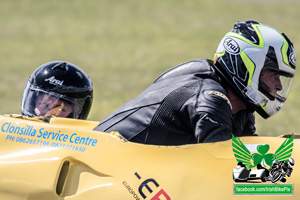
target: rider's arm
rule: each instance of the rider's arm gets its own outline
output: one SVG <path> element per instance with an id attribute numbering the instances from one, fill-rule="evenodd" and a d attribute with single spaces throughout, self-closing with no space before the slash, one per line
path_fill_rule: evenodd
<path id="1" fill-rule="evenodd" d="M 203 86 L 199 91 L 198 95 L 187 102 L 187 108 L 192 126 L 194 129 L 194 135 L 198 143 L 207 142 L 211 142 L 222 141 L 227 140 L 232 138 L 233 131 L 232 126 L 232 120 L 231 105 L 228 99 L 226 90 L 218 83 L 210 79 L 208 79 L 203 82 Z"/>

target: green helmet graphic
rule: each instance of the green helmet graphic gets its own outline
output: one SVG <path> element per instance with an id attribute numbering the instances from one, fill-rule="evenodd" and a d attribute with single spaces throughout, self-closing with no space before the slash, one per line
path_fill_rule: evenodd
<path id="1" fill-rule="evenodd" d="M 284 34 L 269 26 L 253 21 L 235 22 L 233 29 L 225 35 L 219 44 L 214 59 L 216 70 L 237 96 L 246 102 L 247 107 L 256 110 L 263 118 L 267 118 L 273 115 L 281 109 L 285 101 L 290 90 L 295 72 L 296 64 L 296 57 L 291 40 Z"/>

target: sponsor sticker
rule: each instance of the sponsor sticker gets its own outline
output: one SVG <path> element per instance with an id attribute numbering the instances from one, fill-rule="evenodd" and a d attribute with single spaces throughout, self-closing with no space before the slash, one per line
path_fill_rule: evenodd
<path id="1" fill-rule="evenodd" d="M 61 130 L 56 130 L 56 131 L 44 127 L 40 127 L 36 128 L 37 127 L 31 125 L 21 126 L 14 124 L 10 122 L 4 122 L 0 127 L 0 132 L 6 134 L 5 140 L 7 141 L 39 146 L 53 147 L 72 150 L 80 152 L 84 152 L 87 147 L 94 147 L 98 142 L 98 140 L 92 137 L 88 136 L 82 136 L 81 134 L 74 132 L 70 133 L 66 133 Z"/>
<path id="2" fill-rule="evenodd" d="M 296 66 L 296 56 L 294 52 L 292 52 L 289 57 L 289 62 L 294 66 Z"/>
<path id="3" fill-rule="evenodd" d="M 240 52 L 240 48 L 237 42 L 232 38 L 226 38 L 223 43 L 223 45 L 226 51 L 231 54 L 239 54 Z"/>
<path id="4" fill-rule="evenodd" d="M 155 200 L 159 200 L 163 199 L 167 200 L 171 200 L 171 198 L 168 194 L 160 185 L 155 179 L 151 178 L 143 179 L 140 175 L 140 174 L 136 172 L 134 174 L 139 181 L 142 181 L 139 186 L 138 188 L 134 188 L 127 183 L 127 181 L 123 181 L 122 184 L 128 192 L 132 195 L 134 199 L 139 200 L 146 199 Z"/>

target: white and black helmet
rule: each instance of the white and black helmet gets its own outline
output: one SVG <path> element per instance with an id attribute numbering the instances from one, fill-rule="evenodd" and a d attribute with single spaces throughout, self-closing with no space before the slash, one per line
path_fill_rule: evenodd
<path id="1" fill-rule="evenodd" d="M 223 37 L 216 51 L 214 60 L 216 71 L 220 74 L 222 79 L 226 82 L 236 95 L 246 102 L 247 107 L 256 110 L 263 118 L 267 118 L 273 115 L 281 109 L 285 101 L 290 90 L 295 72 L 296 64 L 296 57 L 291 40 L 284 34 L 269 26 L 253 21 L 235 22 L 233 29 Z M 276 73 L 280 79 L 281 87 L 279 91 L 272 93 L 268 87 L 261 80 L 261 75 L 267 70 L 268 70 Z"/>
<path id="2" fill-rule="evenodd" d="M 25 87 L 22 99 L 21 108 L 21 112 L 23 115 L 33 117 L 37 116 L 54 115 L 50 114 L 46 114 L 46 112 L 55 111 L 54 107 L 50 107 L 44 111 L 37 112 L 37 103 L 40 96 L 46 96 L 51 97 L 53 104 L 53 98 L 56 102 L 64 102 L 59 104 L 59 108 L 60 112 L 67 106 L 73 111 L 64 116 L 64 117 L 80 119 L 87 119 L 92 104 L 93 96 L 93 87 L 90 79 L 82 69 L 71 63 L 63 61 L 52 61 L 39 66 L 32 74 L 29 78 Z M 49 105 L 44 104 L 44 107 Z M 58 114 L 53 116 L 59 116 Z"/>

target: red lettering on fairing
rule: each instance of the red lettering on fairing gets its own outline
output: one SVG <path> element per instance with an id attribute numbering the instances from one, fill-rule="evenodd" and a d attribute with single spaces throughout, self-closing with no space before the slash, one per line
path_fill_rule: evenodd
<path id="1" fill-rule="evenodd" d="M 156 195 L 151 198 L 151 200 L 163 200 L 160 198 L 161 196 L 165 197 L 166 200 L 171 200 L 171 199 L 166 192 L 162 189 L 156 194 Z"/>

